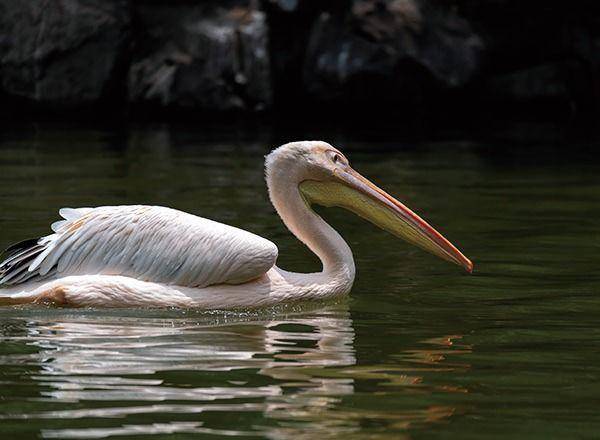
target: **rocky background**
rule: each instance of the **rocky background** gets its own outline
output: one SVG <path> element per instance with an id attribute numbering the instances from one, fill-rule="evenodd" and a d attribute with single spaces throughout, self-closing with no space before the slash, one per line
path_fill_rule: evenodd
<path id="1" fill-rule="evenodd" d="M 226 0 L 0 0 L 0 114 L 4 117 L 14 115 L 99 114 L 133 117 L 151 114 L 166 115 L 203 112 L 208 114 L 301 112 L 305 114 L 428 114 L 449 115 L 495 111 L 557 114 L 568 117 L 597 114 L 600 101 L 600 15 L 597 0 L 562 2 L 523 0 Z"/>

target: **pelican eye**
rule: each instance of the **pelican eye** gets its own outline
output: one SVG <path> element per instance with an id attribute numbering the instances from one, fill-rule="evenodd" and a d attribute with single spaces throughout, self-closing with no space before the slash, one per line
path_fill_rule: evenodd
<path id="1" fill-rule="evenodd" d="M 339 154 L 333 151 L 330 154 L 331 159 L 334 164 L 344 163 L 344 161 L 343 157 Z"/>

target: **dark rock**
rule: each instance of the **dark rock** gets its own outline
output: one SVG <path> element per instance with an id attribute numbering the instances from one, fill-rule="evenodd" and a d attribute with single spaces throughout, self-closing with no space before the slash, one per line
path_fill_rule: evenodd
<path id="1" fill-rule="evenodd" d="M 269 3 L 273 4 L 283 12 L 297 12 L 301 5 L 307 2 L 303 2 L 300 0 L 269 0 Z"/>
<path id="2" fill-rule="evenodd" d="M 225 8 L 209 5 L 182 4 L 175 7 L 169 4 L 159 5 L 147 4 L 138 6 L 139 22 L 144 31 L 138 38 L 138 44 L 129 75 L 129 100 L 135 104 L 152 103 L 161 107 L 191 108 L 218 111 L 242 109 L 249 110 L 259 110 L 270 106 L 272 100 L 266 20 L 263 13 L 248 5 L 233 5 Z"/>
<path id="3" fill-rule="evenodd" d="M 218 112 L 232 110 L 255 111 L 267 108 L 303 112 L 316 110 L 370 114 L 375 109 L 397 109 L 420 114 L 477 113 L 485 109 L 496 110 L 500 102 L 510 114 L 524 104 L 539 103 L 542 110 L 553 102 L 573 113 L 592 113 L 600 109 L 600 15 L 596 0 L 575 0 L 567 5 L 559 2 L 511 0 L 159 0 L 0 0 L 0 103 L 0 115 L 10 115 L 16 107 L 44 114 L 49 109 L 102 109 L 121 115 L 130 103 L 135 116 L 148 109 L 192 109 Z"/>
<path id="4" fill-rule="evenodd" d="M 483 86 L 481 90 L 485 98 L 516 104 L 538 102 L 542 101 L 565 105 L 570 111 L 591 112 L 600 102 L 600 11 L 595 0 L 577 0 L 569 3 L 513 0 L 454 0 L 458 11 L 476 25 L 486 47 L 486 62 L 482 70 Z"/>
<path id="5" fill-rule="evenodd" d="M 130 32 L 129 7 L 127 0 L 60 0 L 44 1 L 0 0 L 0 91 L 7 95 L 42 104 L 76 107 L 118 97 L 124 89 L 118 87 L 123 84 Z"/>
<path id="6" fill-rule="evenodd" d="M 568 60 L 559 62 L 551 62 L 534 66 L 530 66 L 486 77 L 477 88 L 477 95 L 481 106 L 499 105 L 499 109 L 521 108 L 525 110 L 537 108 L 570 114 L 580 111 L 587 111 L 592 109 L 595 98 L 590 87 L 592 80 L 587 77 L 588 72 L 586 67 L 577 60 Z"/>
<path id="7" fill-rule="evenodd" d="M 375 101 L 406 101 L 410 95 L 420 95 L 423 89 L 456 88 L 463 86 L 476 74 L 481 63 L 482 43 L 479 37 L 473 32 L 469 23 L 450 10 L 440 7 L 435 8 L 425 0 L 358 0 L 353 2 L 351 11 L 344 16 L 323 13 L 313 29 L 304 70 L 306 88 L 316 100 L 345 99 Z M 422 96 L 412 96 L 418 100 Z"/>
<path id="8" fill-rule="evenodd" d="M 324 12 L 340 15 L 349 8 L 349 0 L 263 0 L 262 7 L 267 17 L 269 39 L 274 105 L 281 108 L 300 105 L 305 99 L 306 94 L 303 82 L 303 69 L 306 52 L 311 30 L 318 17 Z"/>
<path id="9" fill-rule="evenodd" d="M 490 99 L 517 101 L 531 101 L 545 99 L 551 99 L 567 101 L 569 96 L 563 72 L 559 65 L 551 64 L 543 65 L 522 69 L 505 74 L 493 76 L 486 83 Z"/>

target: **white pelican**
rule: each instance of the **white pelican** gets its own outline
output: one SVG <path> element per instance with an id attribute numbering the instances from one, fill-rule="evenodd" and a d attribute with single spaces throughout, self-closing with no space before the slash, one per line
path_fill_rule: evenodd
<path id="1" fill-rule="evenodd" d="M 291 232 L 320 258 L 322 265 L 322 272 L 301 274 L 286 271 L 275 266 L 278 250 L 275 244 L 249 232 L 169 208 L 153 206 L 107 206 L 94 208 L 60 209 L 60 215 L 65 219 L 52 224 L 53 234 L 15 244 L 7 249 L 5 259 L 0 265 L 0 304 L 49 303 L 66 306 L 115 307 L 195 307 L 209 309 L 264 307 L 287 301 L 328 298 L 349 293 L 354 280 L 355 267 L 351 250 L 341 236 L 310 208 L 312 204 L 343 207 L 397 236 L 471 272 L 474 265 L 459 250 L 411 210 L 352 169 L 347 159 L 339 150 L 322 141 L 304 141 L 286 144 L 274 150 L 266 157 L 265 172 L 270 199 L 280 217 Z"/>

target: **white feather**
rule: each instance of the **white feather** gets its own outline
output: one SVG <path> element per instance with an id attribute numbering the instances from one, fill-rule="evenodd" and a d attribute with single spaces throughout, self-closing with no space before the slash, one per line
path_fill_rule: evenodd
<path id="1" fill-rule="evenodd" d="M 76 209 L 64 208 L 59 211 L 64 220 L 52 235 L 42 238 L 47 247 L 29 266 L 29 272 L 38 271 L 40 276 L 45 276 L 55 270 L 61 276 L 104 274 L 129 276 L 140 280 L 194 287 L 200 287 L 224 283 L 241 283 L 263 275 L 276 263 L 277 247 L 269 241 L 243 230 L 168 208 L 136 205 Z"/>
<path id="2" fill-rule="evenodd" d="M 61 221 L 57 221 L 51 224 L 51 227 L 52 231 L 57 232 L 61 227 L 67 223 L 67 221 L 63 220 L 59 220 Z"/>

